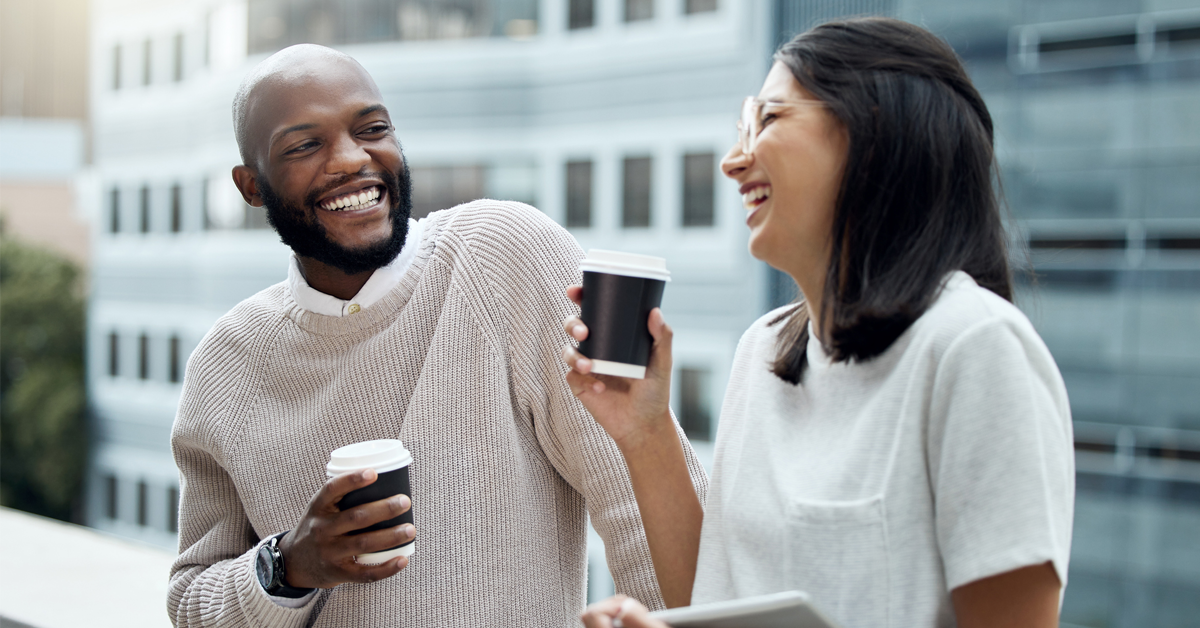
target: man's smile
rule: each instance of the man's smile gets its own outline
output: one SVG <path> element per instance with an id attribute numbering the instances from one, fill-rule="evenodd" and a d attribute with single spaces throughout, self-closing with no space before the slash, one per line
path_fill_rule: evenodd
<path id="1" fill-rule="evenodd" d="M 318 207 L 330 211 L 340 211 L 364 209 L 374 205 L 383 193 L 383 185 L 372 185 L 322 200 L 318 203 Z"/>

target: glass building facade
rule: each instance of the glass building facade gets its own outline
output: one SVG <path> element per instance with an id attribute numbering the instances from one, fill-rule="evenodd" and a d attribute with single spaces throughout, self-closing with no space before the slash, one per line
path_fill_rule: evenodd
<path id="1" fill-rule="evenodd" d="M 779 0 L 775 10 L 777 43 L 818 22 L 846 14 L 884 13 L 922 24 L 946 38 L 963 57 L 994 118 L 1003 191 L 1009 210 L 1014 264 L 1019 270 L 1018 305 L 1027 313 L 1053 353 L 1068 387 L 1076 438 L 1077 493 L 1071 565 L 1062 616 L 1063 624 L 1110 628 L 1195 626 L 1200 619 L 1200 2 L 1005 0 L 985 3 L 918 0 L 832 2 Z M 775 303 L 791 298 L 789 281 L 769 272 L 769 296 Z"/>
<path id="2" fill-rule="evenodd" d="M 702 457 L 709 457 L 730 362 L 740 333 L 765 310 L 796 297 L 792 281 L 749 257 L 737 188 L 718 173 L 717 162 L 737 137 L 732 124 L 742 97 L 757 92 L 775 46 L 806 27 L 844 15 L 885 14 L 922 24 L 947 39 L 962 56 L 993 113 L 1003 188 L 1009 210 L 1015 264 L 1023 271 L 1018 300 L 1055 355 L 1069 390 L 1076 433 L 1077 503 L 1070 580 L 1064 602 L 1063 623 L 1094 628 L 1195 626 L 1200 613 L 1200 0 L 313 0 L 95 0 L 90 47 L 95 188 L 85 200 L 95 224 L 89 318 L 88 387 L 96 423 L 88 499 L 90 525 L 168 547 L 175 543 L 178 480 L 168 447 L 186 358 L 218 316 L 249 295 L 285 277 L 288 252 L 267 227 L 262 212 L 246 206 L 228 179 L 237 158 L 228 109 L 239 80 L 260 58 L 293 42 L 334 45 L 359 59 L 378 81 L 412 167 L 416 215 L 484 196 L 529 202 L 570 229 L 583 246 L 666 255 L 674 274 L 664 302 L 676 332 L 674 408 Z M 601 548 L 593 546 L 590 591 L 594 598 L 610 592 Z"/>

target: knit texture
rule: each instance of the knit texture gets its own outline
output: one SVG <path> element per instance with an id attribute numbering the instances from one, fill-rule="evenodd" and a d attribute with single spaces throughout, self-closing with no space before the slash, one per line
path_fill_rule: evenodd
<path id="1" fill-rule="evenodd" d="M 168 609 L 175 626 L 379 627 L 384 626 L 575 626 L 585 601 L 587 515 L 603 539 L 617 590 L 661 608 L 662 604 L 628 474 L 619 450 L 566 387 L 561 321 L 578 311 L 565 297 L 565 286 L 579 283 L 580 249 L 568 233 L 536 210 L 513 202 L 478 201 L 428 216 L 414 262 L 397 287 L 376 304 L 346 318 L 323 316 L 299 309 L 284 282 L 252 296 L 219 320 L 190 358 L 171 444 L 181 473 L 180 554 L 172 569 Z M 325 479 L 324 466 L 332 450 L 357 441 L 399 437 L 412 452 L 412 498 L 417 537 L 410 565 L 394 577 L 370 584 L 346 584 L 319 593 L 307 605 L 293 610 L 273 603 L 255 579 L 254 554 L 260 540 L 295 526 Z M 696 490 L 703 502 L 708 479 L 680 430 Z"/>

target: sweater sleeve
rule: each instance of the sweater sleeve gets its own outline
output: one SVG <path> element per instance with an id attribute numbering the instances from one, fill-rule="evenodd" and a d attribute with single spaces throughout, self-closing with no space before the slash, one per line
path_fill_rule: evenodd
<path id="1" fill-rule="evenodd" d="M 568 232 L 536 210 L 516 203 L 496 203 L 505 210 L 498 220 L 488 222 L 504 231 L 496 236 L 506 243 L 507 256 L 484 263 L 504 310 L 507 324 L 507 343 L 516 394 L 522 406 L 531 414 L 537 440 L 559 474 L 584 497 L 592 525 L 605 543 L 608 566 L 617 590 L 640 600 L 653 609 L 663 607 L 648 547 L 625 462 L 614 442 L 572 394 L 565 380 L 567 369 L 561 358 L 561 348 L 570 341 L 562 329 L 562 320 L 579 312 L 566 296 L 566 287 L 581 283 L 579 265 L 583 252 Z M 708 486 L 708 478 L 681 429 L 677 427 L 695 489 L 703 504 Z"/>
<path id="2" fill-rule="evenodd" d="M 243 380 L 244 356 L 221 337 L 229 338 L 219 325 L 204 340 L 189 363 L 180 408 L 172 433 L 172 451 L 181 475 L 179 531 L 179 554 L 171 568 L 167 611 L 177 628 L 264 626 L 287 628 L 304 626 L 321 595 L 314 596 L 303 606 L 291 609 L 275 603 L 260 586 L 255 569 L 255 557 L 260 540 L 247 517 L 233 481 L 218 460 L 222 410 Z"/>

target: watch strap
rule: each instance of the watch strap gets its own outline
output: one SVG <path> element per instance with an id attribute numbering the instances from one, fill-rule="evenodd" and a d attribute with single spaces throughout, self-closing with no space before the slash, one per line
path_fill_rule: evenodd
<path id="1" fill-rule="evenodd" d="M 285 567 L 282 553 L 278 547 L 278 541 L 290 531 L 285 531 L 271 537 L 266 543 L 267 550 L 271 553 L 273 576 L 270 584 L 263 588 L 268 595 L 293 599 L 304 597 L 316 589 L 311 588 L 300 588 L 287 585 L 285 578 Z"/>

